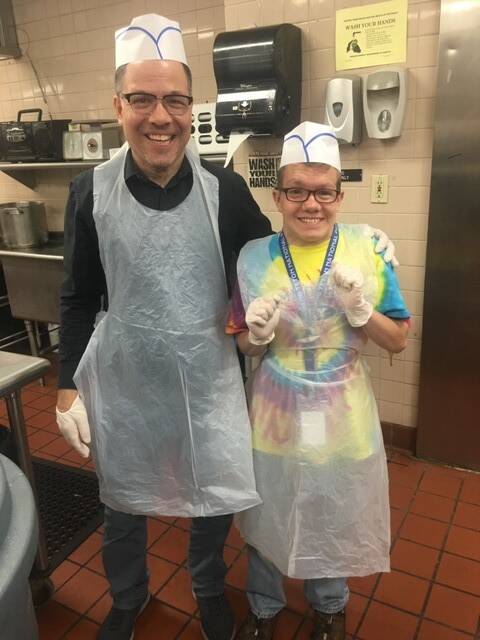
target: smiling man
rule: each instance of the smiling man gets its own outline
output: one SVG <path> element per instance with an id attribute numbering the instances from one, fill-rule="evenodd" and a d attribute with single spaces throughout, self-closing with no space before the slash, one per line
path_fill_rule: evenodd
<path id="1" fill-rule="evenodd" d="M 191 76 L 188 68 L 178 61 L 162 60 L 145 60 L 120 67 L 116 75 L 116 94 L 114 98 L 114 107 L 133 155 L 134 161 L 148 179 L 161 186 L 165 187 L 178 172 L 184 160 L 184 151 L 190 137 L 192 117 Z M 155 95 L 161 87 L 161 96 Z M 163 108 L 156 108 L 160 102 Z"/>
<path id="2" fill-rule="evenodd" d="M 60 366 L 57 419 L 64 437 L 84 457 L 93 452 L 105 514 L 103 561 L 114 604 L 99 631 L 98 640 L 132 640 L 136 618 L 148 604 L 147 515 L 192 516 L 189 565 L 204 635 L 207 640 L 231 640 L 234 633 L 234 617 L 224 594 L 225 565 L 222 552 L 234 513 L 259 503 L 253 473 L 250 430 L 241 376 L 233 339 L 224 334 L 223 326 L 233 268 L 239 251 L 248 240 L 271 234 L 270 223 L 260 212 L 241 176 L 203 161 L 187 147 L 191 130 L 192 81 L 178 24 L 156 15 L 136 17 L 129 26 L 116 32 L 116 68 L 114 106 L 128 143 L 109 161 L 76 177 L 71 186 L 65 221 L 65 280 L 62 288 Z"/>

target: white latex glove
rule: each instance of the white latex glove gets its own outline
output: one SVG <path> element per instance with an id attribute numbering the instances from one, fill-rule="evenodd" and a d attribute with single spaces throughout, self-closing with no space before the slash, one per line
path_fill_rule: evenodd
<path id="1" fill-rule="evenodd" d="M 279 321 L 280 315 L 279 305 L 280 301 L 280 296 L 274 296 L 270 298 L 257 298 L 252 301 L 248 307 L 245 318 L 249 331 L 249 342 L 256 345 L 265 345 L 271 342 L 275 335 L 274 331 Z"/>
<path id="2" fill-rule="evenodd" d="M 83 403 L 78 395 L 68 411 L 62 412 L 56 409 L 56 415 L 57 421 L 60 431 L 67 442 L 84 458 L 89 458 L 90 450 L 87 445 L 91 442 L 91 437 L 87 414 Z"/>
<path id="3" fill-rule="evenodd" d="M 380 253 L 385 250 L 383 258 L 386 263 L 391 262 L 393 267 L 399 267 L 399 262 L 395 256 L 395 246 L 386 233 L 380 229 L 371 227 L 372 226 L 367 225 L 366 233 L 370 237 L 376 237 L 375 252 Z"/>
<path id="4" fill-rule="evenodd" d="M 360 327 L 365 325 L 370 318 L 373 312 L 373 305 L 364 299 L 363 286 L 364 281 L 362 273 L 351 266 L 334 263 L 330 272 L 330 280 L 343 306 L 349 324 L 353 327 Z"/>

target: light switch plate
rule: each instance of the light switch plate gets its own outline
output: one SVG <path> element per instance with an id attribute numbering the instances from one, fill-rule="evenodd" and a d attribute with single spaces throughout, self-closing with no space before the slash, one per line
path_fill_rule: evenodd
<path id="1" fill-rule="evenodd" d="M 388 175 L 372 175 L 371 190 L 371 203 L 388 203 Z"/>

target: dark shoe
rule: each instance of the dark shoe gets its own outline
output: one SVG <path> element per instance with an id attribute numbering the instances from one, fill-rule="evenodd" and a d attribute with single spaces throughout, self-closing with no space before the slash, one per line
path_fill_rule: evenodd
<path id="1" fill-rule="evenodd" d="M 327 614 L 316 611 L 314 613 L 314 623 L 313 630 L 311 634 L 311 640 L 345 640 L 345 613 L 343 610 L 333 614 Z"/>
<path id="2" fill-rule="evenodd" d="M 206 597 L 196 596 L 200 617 L 202 634 L 205 640 L 232 640 L 235 634 L 235 623 L 232 609 L 225 595 L 222 594 L 218 596 Z"/>
<path id="3" fill-rule="evenodd" d="M 100 628 L 97 636 L 97 640 L 133 640 L 134 636 L 134 629 L 136 620 L 146 607 L 150 600 L 150 594 L 148 594 L 144 602 L 134 609 L 121 609 L 112 607 Z"/>
<path id="4" fill-rule="evenodd" d="M 257 618 L 252 611 L 250 611 L 247 618 L 241 627 L 235 639 L 236 640 L 272 640 L 274 630 L 279 614 L 269 618 Z"/>

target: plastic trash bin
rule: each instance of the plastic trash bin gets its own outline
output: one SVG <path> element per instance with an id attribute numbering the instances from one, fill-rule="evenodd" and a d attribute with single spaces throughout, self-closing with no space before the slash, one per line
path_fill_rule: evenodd
<path id="1" fill-rule="evenodd" d="M 29 582 L 28 578 L 34 561 L 38 542 L 38 526 L 35 502 L 30 485 L 22 471 L 6 457 L 0 454 L 0 633 L 2 640 L 38 640 L 38 631 Z"/>

